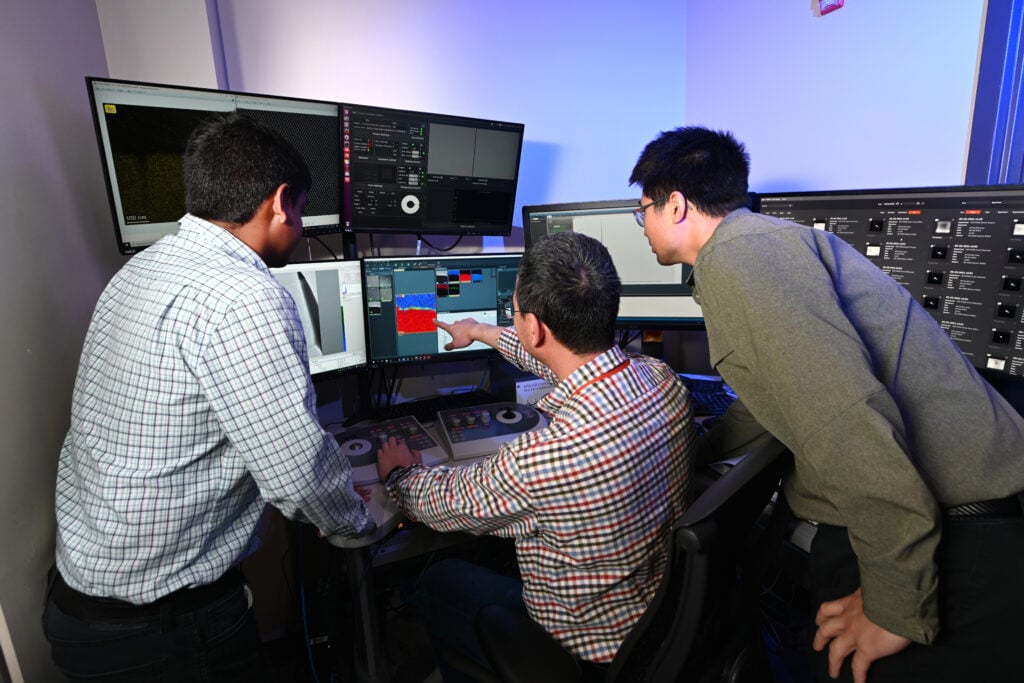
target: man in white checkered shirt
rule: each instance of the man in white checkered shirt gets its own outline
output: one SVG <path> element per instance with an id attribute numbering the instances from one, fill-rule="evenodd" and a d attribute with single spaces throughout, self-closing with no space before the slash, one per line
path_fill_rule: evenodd
<path id="1" fill-rule="evenodd" d="M 683 512 L 689 496 L 694 427 L 688 395 L 672 369 L 657 359 L 625 353 L 614 342 L 621 283 L 605 246 L 581 233 L 563 233 L 542 238 L 523 255 L 513 301 L 514 330 L 466 320 L 451 325 L 434 321 L 452 336 L 451 349 L 479 340 L 499 350 L 508 361 L 549 381 L 554 389 L 536 405 L 551 420 L 545 429 L 522 434 L 491 457 L 464 467 L 422 467 L 404 442 L 391 441 L 379 452 L 378 467 L 392 497 L 413 518 L 443 532 L 457 530 L 514 538 L 521 581 L 455 559 L 432 565 L 407 597 L 422 610 L 446 682 L 460 679 L 443 658 L 444 649 L 455 649 L 487 666 L 474 633 L 473 616 L 483 604 L 498 603 L 525 611 L 589 668 L 599 669 L 611 661 L 624 638 L 646 608 L 663 574 L 669 527 Z"/>
<path id="2" fill-rule="evenodd" d="M 186 210 L 179 230 L 132 258 L 110 282 L 97 304 L 84 345 L 73 396 L 71 423 L 59 460 L 56 494 L 57 560 L 43 621 L 55 663 L 71 678 L 95 680 L 262 680 L 265 674 L 248 592 L 236 567 L 258 544 L 256 525 L 268 502 L 290 518 L 311 522 L 325 534 L 352 536 L 372 530 L 373 521 L 351 483 L 348 460 L 319 424 L 301 322 L 291 297 L 268 270 L 284 264 L 302 235 L 302 213 L 311 179 L 302 157 L 275 132 L 240 115 L 228 113 L 203 122 L 191 136 L 185 155 Z"/>

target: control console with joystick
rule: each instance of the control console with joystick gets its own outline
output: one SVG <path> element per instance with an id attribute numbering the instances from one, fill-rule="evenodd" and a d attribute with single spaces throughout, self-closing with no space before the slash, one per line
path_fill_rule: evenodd
<path id="1" fill-rule="evenodd" d="M 513 440 L 522 433 L 542 429 L 547 425 L 547 421 L 534 407 L 507 401 L 484 405 L 439 411 L 435 427 L 444 445 L 454 460 L 459 460 L 489 455 L 497 452 L 501 444 Z"/>

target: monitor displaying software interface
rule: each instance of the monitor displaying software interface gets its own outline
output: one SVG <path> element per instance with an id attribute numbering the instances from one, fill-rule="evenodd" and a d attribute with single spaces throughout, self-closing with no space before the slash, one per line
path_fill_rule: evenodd
<path id="1" fill-rule="evenodd" d="M 427 234 L 510 235 L 524 132 L 524 124 L 342 103 L 344 227 L 357 231 Z"/>
<path id="2" fill-rule="evenodd" d="M 526 248 L 545 235 L 568 231 L 586 234 L 601 241 L 608 249 L 622 283 L 618 323 L 625 325 L 652 325 L 665 326 L 699 324 L 702 320 L 701 310 L 692 297 L 691 288 L 686 284 L 691 268 L 682 264 L 663 266 L 659 264 L 632 212 L 639 206 L 636 198 L 624 200 L 610 200 L 527 206 L 522 207 Z"/>
<path id="3" fill-rule="evenodd" d="M 993 185 L 895 189 L 758 193 L 759 211 L 832 233 L 849 243 L 910 292 L 948 334 L 976 367 L 1024 379 L 1024 185 Z"/>
<path id="4" fill-rule="evenodd" d="M 360 260 L 347 260 L 289 264 L 283 267 L 270 269 L 272 273 L 292 295 L 301 319 L 306 339 L 311 374 L 316 375 L 332 371 L 364 368 L 367 362 L 362 274 Z"/>
<path id="5" fill-rule="evenodd" d="M 377 366 L 493 355 L 496 351 L 478 341 L 462 349 L 447 352 L 443 347 L 451 340 L 449 335 L 438 328 L 433 321 L 455 322 L 465 318 L 500 326 L 510 326 L 514 323 L 507 311 L 511 306 L 521 254 L 476 254 L 363 258 L 369 364 Z"/>
<path id="6" fill-rule="evenodd" d="M 308 166 L 313 181 L 303 213 L 303 228 L 306 235 L 340 231 L 340 165 L 337 152 L 340 143 L 338 104 L 330 102 L 87 77 L 87 83 L 119 251 L 125 254 L 135 253 L 168 234 L 175 233 L 186 206 L 183 176 L 183 155 L 192 130 L 210 115 L 238 110 L 275 130 L 296 148 Z"/>

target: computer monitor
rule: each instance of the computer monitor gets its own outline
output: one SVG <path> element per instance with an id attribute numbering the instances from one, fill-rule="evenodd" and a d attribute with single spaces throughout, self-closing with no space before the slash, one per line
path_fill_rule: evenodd
<path id="1" fill-rule="evenodd" d="M 432 323 L 435 318 L 447 322 L 453 322 L 466 318 L 501 326 L 511 326 L 513 322 L 504 308 L 511 305 L 521 253 L 372 257 L 363 259 L 368 341 L 368 359 L 371 366 L 449 360 L 494 355 L 496 351 L 478 341 L 463 349 L 447 351 L 443 348 L 451 338 Z"/>
<path id="2" fill-rule="evenodd" d="M 359 232 L 466 235 L 509 235 L 511 231 L 524 129 L 523 124 L 342 103 L 342 135 L 344 228 Z"/>
<path id="3" fill-rule="evenodd" d="M 340 193 L 339 120 L 337 103 L 226 91 L 87 77 L 87 84 L 119 250 L 125 254 L 133 254 L 178 229 L 177 222 L 185 212 L 185 194 L 182 169 L 186 143 L 194 127 L 211 113 L 239 110 L 273 128 L 296 147 L 308 165 L 313 181 L 303 216 L 304 232 L 308 235 L 341 231 Z"/>
<path id="4" fill-rule="evenodd" d="M 618 324 L 627 327 L 679 327 L 703 325 L 702 313 L 687 282 L 691 268 L 683 263 L 665 267 L 658 263 L 641 228 L 636 223 L 633 212 L 639 205 L 637 198 L 621 200 L 609 200 L 524 206 L 522 210 L 525 245 L 527 249 L 543 236 L 561 232 L 576 232 L 586 234 L 601 241 L 608 249 L 622 282 Z"/>
<path id="5" fill-rule="evenodd" d="M 801 192 L 758 193 L 755 207 L 761 212 L 834 233 L 861 251 L 905 288 L 930 312 L 976 367 L 1024 379 L 1024 185 L 995 185 Z"/>
<path id="6" fill-rule="evenodd" d="M 367 367 L 366 335 L 364 317 L 363 279 L 360 260 L 342 260 L 291 264 L 270 270 L 291 294 L 296 304 L 305 332 L 311 375 L 316 376 L 335 371 L 358 370 Z"/>

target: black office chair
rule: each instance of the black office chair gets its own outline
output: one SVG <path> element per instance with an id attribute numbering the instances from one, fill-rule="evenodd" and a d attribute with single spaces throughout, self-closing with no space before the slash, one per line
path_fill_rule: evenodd
<path id="1" fill-rule="evenodd" d="M 571 683 L 584 680 L 708 683 L 770 680 L 766 661 L 757 645 L 758 581 L 768 554 L 782 538 L 780 516 L 774 513 L 764 526 L 758 525 L 786 469 L 791 466 L 791 453 L 775 439 L 765 439 L 705 489 L 673 527 L 667 570 L 650 605 L 624 641 L 609 667 L 599 673 L 587 671 L 540 626 L 519 613 L 494 605 L 485 607 L 477 617 L 476 628 L 483 648 L 498 679 L 505 683 Z M 771 507 L 778 514 L 785 504 Z"/>

